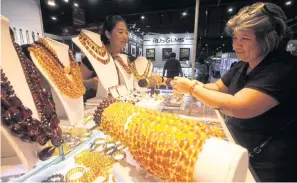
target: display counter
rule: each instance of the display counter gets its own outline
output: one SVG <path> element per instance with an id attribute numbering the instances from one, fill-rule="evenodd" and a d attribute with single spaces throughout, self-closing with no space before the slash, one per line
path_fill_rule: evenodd
<path id="1" fill-rule="evenodd" d="M 85 150 L 90 148 L 97 138 L 105 138 L 105 134 L 95 129 L 89 137 L 85 141 L 81 142 L 67 152 L 63 155 L 58 156 L 51 160 L 38 166 L 25 174 L 17 178 L 10 180 L 12 182 L 40 182 L 46 179 L 52 175 L 61 174 L 64 176 L 72 169 L 76 167 L 83 167 L 77 163 L 76 165 L 75 157 L 80 153 Z M 162 104 L 162 112 L 177 114 L 184 118 L 190 118 L 199 121 L 201 121 L 209 125 L 218 127 L 218 128 L 222 129 L 225 135 L 224 139 L 230 142 L 235 143 L 225 124 L 225 122 L 220 113 L 217 111 L 207 107 L 190 96 L 185 96 L 183 107 L 173 107 L 169 108 Z M 143 181 L 147 182 L 149 181 L 156 182 L 161 180 L 143 173 L 136 171 L 135 167 L 132 166 L 127 163 L 126 159 L 124 159 L 120 161 L 114 161 L 113 174 L 111 169 L 108 170 L 110 176 L 104 177 L 100 176 L 93 182 L 100 182 L 104 180 L 110 182 L 117 180 L 121 182 L 136 182 Z M 88 129 L 92 128 L 95 123 L 90 119 L 86 120 L 86 118 L 90 118 L 93 113 L 95 109 L 94 107 L 86 106 L 85 114 L 85 125 L 84 127 Z M 250 171 L 247 172 L 246 182 L 255 182 L 254 178 Z M 163 92 L 158 91 L 158 93 L 166 93 L 170 96 L 170 92 Z"/>

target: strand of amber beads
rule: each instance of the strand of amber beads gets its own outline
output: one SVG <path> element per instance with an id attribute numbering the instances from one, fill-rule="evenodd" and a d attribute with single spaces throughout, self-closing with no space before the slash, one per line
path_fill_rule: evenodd
<path id="1" fill-rule="evenodd" d="M 132 107 L 123 102 L 116 102 L 104 110 L 104 117 L 101 122 L 102 124 L 106 123 L 105 119 L 109 119 L 109 124 L 112 120 L 113 125 L 105 125 L 100 128 L 107 129 L 107 133 L 118 140 L 126 142 L 126 144 L 134 159 L 145 169 L 151 174 L 166 181 L 176 181 L 187 182 L 192 181 L 194 171 L 194 167 L 205 140 L 211 137 L 216 137 L 220 138 L 223 136 L 223 132 L 216 128 L 211 127 L 201 122 L 194 121 L 189 119 L 185 119 L 173 114 L 159 112 L 157 111 L 143 109 L 132 106 Z M 119 107 L 126 111 L 125 117 L 121 119 L 118 114 Z M 126 123 L 128 119 L 128 125 L 125 133 L 123 127 Z M 121 133 L 122 135 L 117 136 L 116 133 Z M 128 113 L 130 113 L 130 121 Z"/>
<path id="2" fill-rule="evenodd" d="M 71 98 L 76 99 L 82 96 L 85 92 L 85 88 L 83 84 L 82 78 L 79 65 L 75 60 L 72 54 L 70 53 L 71 64 L 70 67 L 70 72 L 68 72 L 72 74 L 65 74 L 64 68 L 61 66 L 55 56 L 49 51 L 46 48 L 39 44 L 32 44 L 32 45 L 29 49 L 29 50 L 35 57 L 37 61 L 45 72 L 46 72 L 54 83 L 57 88 L 63 93 L 63 95 L 67 96 Z"/>

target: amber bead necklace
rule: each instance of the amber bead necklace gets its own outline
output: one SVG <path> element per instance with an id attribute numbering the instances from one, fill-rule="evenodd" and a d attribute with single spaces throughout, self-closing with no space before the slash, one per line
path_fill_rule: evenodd
<path id="1" fill-rule="evenodd" d="M 132 63 L 131 66 L 133 72 L 137 80 L 139 80 L 147 78 L 150 71 L 151 65 L 152 64 L 151 61 L 148 61 L 146 68 L 143 74 L 141 75 L 138 73 L 135 62 Z"/>
<path id="2" fill-rule="evenodd" d="M 103 42 L 101 47 L 97 44 L 83 32 L 81 31 L 80 35 L 79 36 L 79 40 L 81 43 L 94 58 L 101 63 L 105 65 L 109 63 L 110 61 L 110 56 L 107 51 L 105 45 L 104 47 Z M 101 56 L 102 57 L 106 57 L 107 55 L 107 59 L 105 59 L 98 57 Z M 97 54 L 100 55 L 98 56 L 97 57 Z"/>
<path id="3" fill-rule="evenodd" d="M 128 74 L 131 74 L 132 73 L 130 60 L 129 59 L 127 60 L 128 62 L 126 65 L 123 60 L 120 56 L 116 55 L 118 56 L 114 56 L 114 58 L 124 69 Z"/>
<path id="4" fill-rule="evenodd" d="M 28 49 L 36 58 L 41 67 L 45 70 L 56 86 L 64 95 L 70 97 L 68 98 L 76 99 L 82 96 L 85 92 L 85 88 L 83 84 L 82 77 L 79 65 L 74 58 L 73 54 L 69 50 L 70 63 L 70 67 L 65 67 L 59 59 L 56 53 L 43 38 L 39 44 L 34 44 Z"/>

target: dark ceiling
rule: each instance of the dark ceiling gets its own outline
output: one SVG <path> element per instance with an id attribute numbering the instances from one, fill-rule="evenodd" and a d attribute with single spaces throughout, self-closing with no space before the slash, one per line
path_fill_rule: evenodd
<path id="1" fill-rule="evenodd" d="M 57 7 L 51 7 L 47 4 L 47 0 L 41 0 L 41 7 L 45 32 L 60 35 L 63 27 L 72 26 L 72 15 L 73 3 L 77 2 L 81 8 L 86 12 L 86 24 L 95 23 L 101 25 L 107 15 L 122 15 L 126 20 L 131 30 L 136 32 L 138 29 L 140 34 L 157 33 L 190 33 L 194 32 L 195 12 L 195 0 L 79 0 L 81 1 L 69 0 L 68 3 L 63 0 L 55 0 Z M 223 34 L 226 21 L 229 19 L 242 7 L 260 1 L 254 0 L 200 0 L 198 33 L 199 37 L 199 54 L 206 56 L 212 54 L 218 50 L 227 51 L 232 51 L 231 40 Z M 289 19 L 294 19 L 290 24 L 295 26 L 293 28 L 296 36 L 297 28 L 296 24 L 297 10 L 297 0 L 292 0 L 292 6 L 285 6 L 285 0 L 267 0 L 264 2 L 272 2 L 282 7 Z M 229 7 L 233 7 L 233 12 L 228 12 Z M 56 20 L 51 20 L 52 15 L 58 18 Z M 136 23 L 135 29 L 131 26 Z M 186 16 L 181 15 L 186 12 Z M 140 18 L 144 15 L 144 19 Z"/>

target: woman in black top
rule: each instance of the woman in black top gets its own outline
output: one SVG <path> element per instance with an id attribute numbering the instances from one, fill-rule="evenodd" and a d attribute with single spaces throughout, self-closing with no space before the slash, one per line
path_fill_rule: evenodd
<path id="1" fill-rule="evenodd" d="M 242 61 L 238 63 L 225 74 L 221 79 L 214 83 L 204 85 L 199 82 L 177 77 L 172 83 L 173 87 L 183 93 L 189 93 L 202 102 L 209 106 L 221 110 L 219 111 L 227 116 L 227 126 L 237 142 L 242 146 L 248 149 L 250 153 L 250 163 L 257 175 L 260 181 L 267 181 L 271 182 L 282 181 L 297 181 L 297 110 L 296 106 L 297 102 L 297 61 L 284 51 L 290 31 L 285 22 L 287 18 L 281 8 L 274 4 L 268 3 L 256 3 L 251 6 L 242 8 L 238 14 L 228 21 L 226 28 L 227 32 L 233 36 L 233 47 L 238 57 Z"/>

